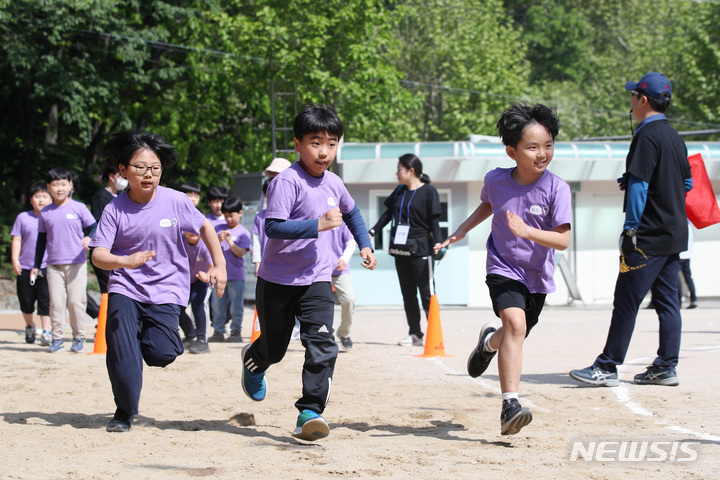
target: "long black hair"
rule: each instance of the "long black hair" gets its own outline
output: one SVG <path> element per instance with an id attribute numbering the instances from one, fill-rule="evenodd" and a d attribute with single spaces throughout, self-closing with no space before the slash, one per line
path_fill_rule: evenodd
<path id="1" fill-rule="evenodd" d="M 431 180 L 429 176 L 423 173 L 423 168 L 421 160 L 416 155 L 408 153 L 403 155 L 399 157 L 399 162 L 407 169 L 413 169 L 416 176 L 425 184 L 430 184 Z"/>

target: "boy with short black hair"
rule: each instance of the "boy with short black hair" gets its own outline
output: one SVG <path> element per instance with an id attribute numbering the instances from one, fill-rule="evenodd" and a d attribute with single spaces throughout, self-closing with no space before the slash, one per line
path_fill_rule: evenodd
<path id="1" fill-rule="evenodd" d="M 216 186 L 209 189 L 207 197 L 207 202 L 212 211 L 205 216 L 210 220 L 213 227 L 218 227 L 216 226 L 226 223 L 222 211 L 222 205 L 229 196 L 229 192 L 226 187 Z"/>
<path id="2" fill-rule="evenodd" d="M 221 208 L 226 222 L 215 227 L 227 265 L 227 272 L 228 280 L 224 295 L 220 297 L 214 296 L 211 302 L 212 320 L 214 335 L 207 340 L 211 342 L 242 342 L 241 329 L 244 311 L 245 274 L 244 255 L 250 248 L 250 233 L 240 222 L 242 215 L 242 203 L 239 197 L 231 196 L 223 204 Z M 229 338 L 225 339 L 225 325 L 231 321 Z"/>
<path id="3" fill-rule="evenodd" d="M 295 118 L 293 127 L 295 150 L 301 159 L 274 178 L 269 186 L 265 229 L 268 239 L 259 268 L 256 290 L 257 311 L 262 334 L 257 340 L 242 349 L 243 369 L 242 387 L 246 394 L 254 401 L 264 400 L 266 391 L 265 372 L 272 364 L 280 362 L 287 351 L 296 317 L 300 322 L 302 343 L 306 350 L 302 376 L 303 385 L 302 396 L 295 404 L 300 413 L 293 433 L 294 437 L 310 441 L 326 437 L 330 428 L 322 415 L 328 400 L 338 348 L 333 336 L 334 303 L 330 277 L 337 260 L 330 255 L 328 231 L 346 222 L 359 246 L 364 268 L 375 269 L 376 263 L 365 224 L 355 203 L 340 178 L 327 170 L 336 157 L 338 145 L 343 133 L 343 125 L 332 107 L 309 105 Z"/>
<path id="4" fill-rule="evenodd" d="M 501 328 L 489 322 L 482 327 L 478 344 L 468 359 L 467 368 L 470 376 L 477 377 L 484 373 L 495 354 L 499 352 L 498 367 L 502 394 L 501 435 L 513 435 L 532 421 L 532 412 L 519 404 L 518 395 L 522 366 L 522 349 L 524 340 L 538 320 L 544 305 L 546 294 L 555 291 L 553 276 L 555 250 L 565 250 L 570 243 L 571 199 L 569 186 L 561 178 L 547 170 L 554 153 L 554 142 L 559 130 L 559 121 L 550 108 L 540 104 L 531 107 L 513 103 L 500 117 L 497 127 L 508 156 L 518 164 L 512 168 L 496 168 L 485 176 L 480 205 L 435 251 L 463 239 L 468 232 L 492 215 L 492 228 L 487 243 L 487 282 L 495 314 L 502 320 Z"/>
<path id="5" fill-rule="evenodd" d="M 183 345 L 192 354 L 204 354 L 210 352 L 207 342 L 207 320 L 206 307 L 207 303 L 209 274 L 213 267 L 210 254 L 200 236 L 184 231 L 185 245 L 188 255 L 190 274 L 190 306 L 193 313 L 193 319 L 188 315 L 185 308 L 180 311 L 179 324 L 185 335 Z M 196 209 L 199 203 L 201 191 L 200 187 L 194 182 L 185 182 L 177 189 L 187 195 Z"/>
<path id="6" fill-rule="evenodd" d="M 64 351 L 64 335 L 66 306 L 69 311 L 73 335 L 72 352 L 79 353 L 83 351 L 85 340 L 85 312 L 87 304 L 87 251 L 97 223 L 86 205 L 71 198 L 73 185 L 71 172 L 61 167 L 55 167 L 47 172 L 47 188 L 53 198 L 53 203 L 47 206 L 40 212 L 38 224 L 38 235 L 34 266 L 30 276 L 38 276 L 43 256 L 47 248 L 47 278 L 50 297 L 50 313 L 52 328 L 52 342 L 48 349 L 51 354 Z"/>
<path id="7" fill-rule="evenodd" d="M 11 249 L 11 257 L 13 269 L 17 277 L 17 293 L 21 311 L 26 324 L 25 333 L 25 340 L 29 345 L 36 341 L 36 328 L 33 318 L 37 301 L 37 314 L 41 317 L 42 330 L 40 346 L 49 346 L 51 341 L 51 326 L 49 314 L 50 302 L 46 276 L 47 252 L 41 260 L 40 271 L 36 277 L 30 276 L 34 265 L 35 251 L 37 243 L 39 214 L 44 207 L 53 201 L 44 182 L 35 182 L 30 189 L 30 202 L 32 209 L 21 213 L 17 216 L 11 231 L 12 240 Z"/>

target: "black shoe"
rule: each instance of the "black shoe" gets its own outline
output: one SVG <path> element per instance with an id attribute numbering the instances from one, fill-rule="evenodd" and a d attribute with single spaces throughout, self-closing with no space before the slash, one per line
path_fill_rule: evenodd
<path id="1" fill-rule="evenodd" d="M 190 348 L 192 346 L 196 339 L 196 337 L 185 337 L 185 339 L 183 341 L 183 346 L 186 350 Z"/>
<path id="2" fill-rule="evenodd" d="M 226 342 L 238 343 L 242 343 L 243 339 L 240 331 L 231 331 L 230 335 L 226 340 Z"/>
<path id="3" fill-rule="evenodd" d="M 225 342 L 225 337 L 223 333 L 218 332 L 214 332 L 212 336 L 208 338 L 208 342 Z"/>
<path id="4" fill-rule="evenodd" d="M 529 424 L 532 420 L 532 414 L 529 409 L 521 406 L 517 399 L 512 398 L 504 401 L 503 400 L 501 418 L 501 435 L 512 435 L 518 433 L 521 428 Z"/>
<path id="5" fill-rule="evenodd" d="M 687 308 L 688 309 L 694 309 L 698 307 L 697 303 L 695 302 L 691 302 Z"/>
<path id="6" fill-rule="evenodd" d="M 467 370 L 469 375 L 474 378 L 478 377 L 484 373 L 497 352 L 493 352 L 489 353 L 484 351 L 483 347 L 485 342 L 486 337 L 497 331 L 497 326 L 493 323 L 486 323 L 481 330 L 478 343 L 468 359 L 467 366 Z"/>
<path id="7" fill-rule="evenodd" d="M 36 339 L 36 332 L 34 324 L 33 326 L 26 326 L 25 329 L 25 340 L 27 344 L 31 344 L 35 343 Z"/>
<path id="8" fill-rule="evenodd" d="M 675 367 L 667 367 L 665 368 L 652 365 L 647 368 L 645 372 L 635 375 L 634 380 L 635 384 L 648 385 L 677 386 L 679 385 L 679 381 Z"/>
<path id="9" fill-rule="evenodd" d="M 114 419 L 107 424 L 106 431 L 109 432 L 122 433 L 126 433 L 130 431 L 130 425 L 120 420 Z"/>
<path id="10" fill-rule="evenodd" d="M 353 345 L 353 343 L 350 337 L 340 337 L 340 343 L 342 347 L 344 350 L 348 350 L 352 349 Z"/>
<path id="11" fill-rule="evenodd" d="M 211 353 L 208 345 L 208 339 L 198 337 L 189 348 L 189 353 L 194 354 L 202 354 Z"/>

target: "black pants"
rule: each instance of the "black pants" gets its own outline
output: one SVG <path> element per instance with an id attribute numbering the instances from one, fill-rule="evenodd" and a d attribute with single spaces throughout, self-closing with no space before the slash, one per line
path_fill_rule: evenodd
<path id="1" fill-rule="evenodd" d="M 430 263 L 433 257 L 409 257 L 395 256 L 395 264 L 402 294 L 404 307 L 409 328 L 409 334 L 413 334 L 422 339 L 423 335 L 420 323 L 421 317 L 417 297 L 418 289 L 419 291 L 423 308 L 427 317 L 430 305 L 431 293 L 430 282 L 435 280 L 430 278 Z"/>
<path id="2" fill-rule="evenodd" d="M 679 298 L 677 292 L 680 263 L 678 255 L 662 256 L 649 256 L 645 259 L 637 252 L 625 257 L 629 269 L 621 270 L 616 283 L 611 323 L 603 353 L 597 357 L 595 364 L 605 370 L 615 372 L 618 365 L 623 364 L 633 332 L 639 307 L 648 291 L 652 291 L 652 298 L 659 322 L 659 347 L 653 365 L 664 368 L 677 366 L 680 348 L 682 322 L 680 312 Z"/>
<path id="3" fill-rule="evenodd" d="M 106 364 L 117 409 L 115 413 L 115 418 L 131 424 L 134 416 L 137 415 L 142 384 L 143 361 L 149 366 L 165 367 L 174 361 L 177 356 L 183 353 L 183 347 L 178 331 L 179 305 L 169 304 L 154 305 L 142 303 L 120 294 L 109 294 L 106 335 L 107 349 Z"/>
<path id="4" fill-rule="evenodd" d="M 296 317 L 299 321 L 301 341 L 306 350 L 302 374 L 302 397 L 294 404 L 299 411 L 307 409 L 322 414 L 329 398 L 338 348 L 333 336 L 334 300 L 330 282 L 319 282 L 304 286 L 291 286 L 272 283 L 258 277 L 256 287 L 256 305 L 261 333 L 260 337 L 250 346 L 245 355 L 246 365 L 250 359 L 256 366 L 254 373 L 264 372 L 270 365 L 280 362 L 287 351 Z"/>

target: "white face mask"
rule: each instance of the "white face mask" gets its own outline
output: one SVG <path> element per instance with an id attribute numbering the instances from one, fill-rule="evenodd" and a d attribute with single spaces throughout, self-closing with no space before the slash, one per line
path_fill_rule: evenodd
<path id="1" fill-rule="evenodd" d="M 118 191 L 121 191 L 125 189 L 128 185 L 128 181 L 127 179 L 120 176 L 117 176 L 114 183 Z"/>

